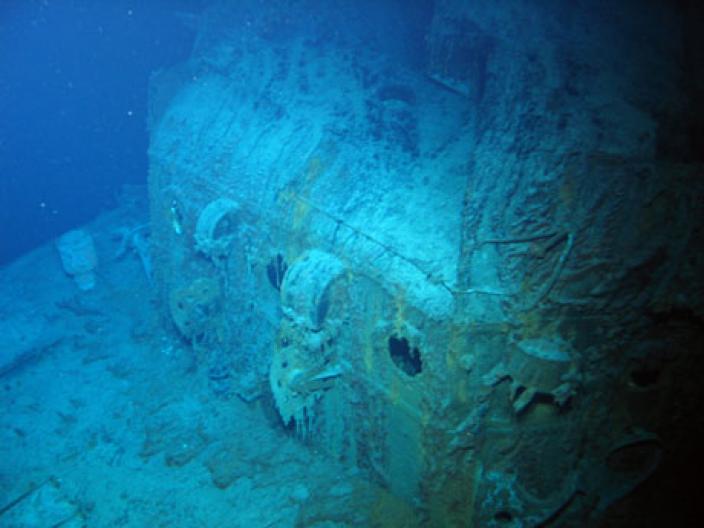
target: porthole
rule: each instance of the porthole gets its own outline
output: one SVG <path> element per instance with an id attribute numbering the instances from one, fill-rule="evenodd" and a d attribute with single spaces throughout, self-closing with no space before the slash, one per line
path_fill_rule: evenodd
<path id="1" fill-rule="evenodd" d="M 410 376 L 416 376 L 422 372 L 422 361 L 419 349 L 416 347 L 411 347 L 406 337 L 390 336 L 388 342 L 389 355 L 396 366 L 406 374 Z"/>

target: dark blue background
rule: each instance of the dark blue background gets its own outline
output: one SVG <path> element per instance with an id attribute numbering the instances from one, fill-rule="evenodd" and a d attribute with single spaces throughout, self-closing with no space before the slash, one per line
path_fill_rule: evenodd
<path id="1" fill-rule="evenodd" d="M 18 0 L 0 2 L 0 266 L 21 254 L 71 228 L 81 224 L 113 205 L 122 183 L 146 183 L 148 139 L 146 125 L 148 81 L 152 71 L 184 59 L 189 54 L 195 32 L 188 25 L 189 14 L 199 12 L 202 1 L 168 0 L 161 1 L 89 0 L 37 1 Z"/>

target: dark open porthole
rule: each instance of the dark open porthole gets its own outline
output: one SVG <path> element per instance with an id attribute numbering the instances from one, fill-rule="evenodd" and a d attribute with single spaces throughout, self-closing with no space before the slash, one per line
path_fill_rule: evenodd
<path id="1" fill-rule="evenodd" d="M 283 256 L 278 252 L 270 261 L 267 265 L 267 276 L 271 285 L 277 290 L 280 291 L 284 276 L 288 267 Z"/>
<path id="2" fill-rule="evenodd" d="M 661 366 L 656 364 L 643 363 L 636 366 L 630 373 L 631 382 L 635 387 L 643 389 L 649 388 L 657 384 L 660 378 L 662 371 Z"/>
<path id="3" fill-rule="evenodd" d="M 411 348 L 408 341 L 405 337 L 401 337 L 391 336 L 388 341 L 389 353 L 394 364 L 406 374 L 410 376 L 415 376 L 422 372 L 422 362 L 419 349 L 416 347 Z"/>

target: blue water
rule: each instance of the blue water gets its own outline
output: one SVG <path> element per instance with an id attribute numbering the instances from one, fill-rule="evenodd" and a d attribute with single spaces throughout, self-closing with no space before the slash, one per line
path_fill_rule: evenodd
<path id="1" fill-rule="evenodd" d="M 148 79 L 152 71 L 180 61 L 188 56 L 195 35 L 187 24 L 188 14 L 201 9 L 199 1 L 138 2 L 121 0 L 42 1 L 6 0 L 0 4 L 0 266 L 72 227 L 84 223 L 101 211 L 112 206 L 122 184 L 146 183 L 148 138 L 146 124 Z"/>

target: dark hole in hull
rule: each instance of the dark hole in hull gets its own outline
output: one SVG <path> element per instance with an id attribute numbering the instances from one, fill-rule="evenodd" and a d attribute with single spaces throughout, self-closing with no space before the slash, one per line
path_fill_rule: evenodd
<path id="1" fill-rule="evenodd" d="M 415 376 L 422 372 L 422 362 L 419 350 L 415 347 L 411 348 L 408 341 L 405 337 L 400 338 L 395 336 L 391 336 L 388 343 L 390 356 L 396 366 L 409 376 Z"/>
<path id="2" fill-rule="evenodd" d="M 267 265 L 267 276 L 271 285 L 278 291 L 280 291 L 284 276 L 288 267 L 283 256 L 280 254 L 276 254 Z"/>

